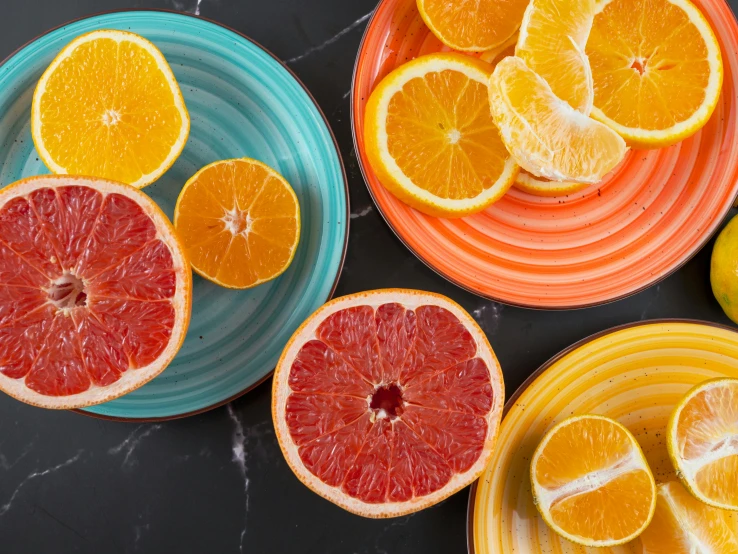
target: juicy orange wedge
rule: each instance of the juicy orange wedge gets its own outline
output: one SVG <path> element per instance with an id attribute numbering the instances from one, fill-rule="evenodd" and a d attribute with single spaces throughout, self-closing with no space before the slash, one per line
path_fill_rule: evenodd
<path id="1" fill-rule="evenodd" d="M 405 203 L 429 215 L 440 217 L 458 217 L 481 211 L 504 195 L 511 186 L 518 169 L 504 145 L 489 110 L 486 88 L 492 66 L 469 56 L 455 53 L 439 53 L 420 57 L 401 66 L 384 78 L 373 92 L 367 104 L 365 134 L 366 152 L 373 169 L 384 186 Z"/>
<path id="2" fill-rule="evenodd" d="M 519 57 L 548 83 L 554 94 L 585 115 L 590 115 L 594 96 L 590 64 L 584 52 L 595 14 L 595 0 L 532 0 L 526 10 L 514 54 Z"/>
<path id="3" fill-rule="evenodd" d="M 489 82 L 489 97 L 493 116 L 505 145 L 520 166 L 536 176 L 554 180 L 594 183 L 599 181 L 622 160 L 626 152 L 626 146 L 622 138 L 606 126 L 587 117 L 556 96 L 546 81 L 527 66 L 519 57 L 508 57 L 498 63 Z"/>
<path id="4" fill-rule="evenodd" d="M 142 187 L 154 182 L 171 166 L 183 150 L 189 134 L 190 122 L 183 98 L 176 80 L 162 53 L 149 41 L 133 33 L 114 30 L 99 30 L 79 37 L 64 48 L 41 77 L 34 93 L 32 111 L 32 137 L 41 158 L 53 173 L 95 176 Z"/>
<path id="5" fill-rule="evenodd" d="M 189 254 L 193 269 L 202 276 L 222 286 L 239 289 L 251 288 L 277 277 L 286 271 L 295 255 L 300 235 L 300 210 L 297 197 L 288 182 L 278 173 L 259 161 L 245 158 L 216 162 L 203 168 L 188 181 L 180 193 L 175 210 L 174 225 Z"/>
<path id="6" fill-rule="evenodd" d="M 736 536 L 736 523 L 729 512 L 711 507 L 697 500 L 679 482 L 670 482 L 659 486 L 655 514 L 650 524 L 640 537 L 642 548 L 642 554 L 686 554 L 705 553 L 738 554 L 738 536 Z"/>
<path id="7" fill-rule="evenodd" d="M 586 50 L 591 64 L 595 96 L 592 116 L 616 130 L 633 147 L 651 148 L 666 146 L 680 141 L 696 132 L 708 121 L 716 106 L 721 92 L 723 69 L 720 47 L 710 25 L 700 11 L 687 0 L 611 0 L 600 2 L 600 11 L 595 17 Z"/>
<path id="8" fill-rule="evenodd" d="M 528 0 L 453 0 L 417 0 L 417 6 L 421 16 L 434 35 L 446 45 L 456 50 L 471 52 L 483 52 L 499 46 L 512 36 L 519 28 Z"/>
<path id="9" fill-rule="evenodd" d="M 535 503 L 546 523 L 565 538 L 579 544 L 594 547 L 614 546 L 634 539 L 647 527 L 653 516 L 656 500 L 655 482 L 640 447 L 630 432 L 620 424 L 603 416 L 585 415 L 571 417 L 558 424 L 547 433 L 536 450 L 531 463 L 531 479 Z"/>

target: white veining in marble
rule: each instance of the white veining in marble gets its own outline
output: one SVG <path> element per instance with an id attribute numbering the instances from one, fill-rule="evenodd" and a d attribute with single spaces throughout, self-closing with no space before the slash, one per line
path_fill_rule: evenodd
<path id="1" fill-rule="evenodd" d="M 162 425 L 158 424 L 152 425 L 145 429 L 143 424 L 136 427 L 123 442 L 116 446 L 109 449 L 107 454 L 116 455 L 124 451 L 126 452 L 122 463 L 122 467 L 129 468 L 135 465 L 137 461 L 133 454 L 135 450 L 143 439 L 162 428 Z"/>
<path id="2" fill-rule="evenodd" d="M 347 27 L 343 29 L 327 40 L 318 45 L 311 47 L 301 54 L 289 59 L 284 63 L 290 64 L 301 60 L 317 52 L 322 50 L 340 40 L 344 36 L 363 24 L 370 18 L 373 13 L 372 11 L 357 20 Z"/>
<path id="3" fill-rule="evenodd" d="M 244 525 L 240 535 L 239 546 L 239 551 L 243 553 L 243 543 L 247 530 L 247 519 L 249 508 L 249 484 L 246 449 L 246 438 L 243 425 L 234 410 L 232 404 L 228 404 L 227 407 L 228 414 L 233 423 L 234 427 L 232 438 L 232 449 L 233 455 L 232 459 L 237 465 L 241 474 L 244 483 L 245 507 Z"/>
<path id="4" fill-rule="evenodd" d="M 0 468 L 5 470 L 9 470 L 21 461 L 30 451 L 33 445 L 31 444 L 27 444 L 22 453 L 11 462 L 4 454 L 0 453 Z"/>
<path id="5" fill-rule="evenodd" d="M 504 307 L 503 305 L 491 301 L 490 303 L 482 305 L 473 311 L 472 315 L 483 330 L 489 335 L 494 335 L 499 328 L 500 320 Z"/>
<path id="6" fill-rule="evenodd" d="M 660 294 L 660 285 L 656 285 L 655 292 L 643 309 L 640 316 L 640 320 L 643 321 L 647 319 L 649 310 L 658 299 Z"/>
<path id="7" fill-rule="evenodd" d="M 368 206 L 358 212 L 351 213 L 350 218 L 351 219 L 357 219 L 363 217 L 367 215 L 373 211 L 373 206 Z"/>
<path id="8" fill-rule="evenodd" d="M 16 488 L 6 503 L 0 507 L 0 516 L 2 516 L 10 510 L 14 501 L 24 486 L 29 482 L 33 480 L 56 472 L 75 463 L 82 457 L 83 451 L 79 450 L 75 456 L 57 465 L 42 471 L 35 471 L 28 475 Z"/>
<path id="9" fill-rule="evenodd" d="M 177 0 L 171 0 L 171 3 L 175 10 L 182 11 L 196 15 L 200 16 L 201 5 L 203 0 L 196 0 L 195 6 L 190 8 L 186 8 L 185 3 Z"/>

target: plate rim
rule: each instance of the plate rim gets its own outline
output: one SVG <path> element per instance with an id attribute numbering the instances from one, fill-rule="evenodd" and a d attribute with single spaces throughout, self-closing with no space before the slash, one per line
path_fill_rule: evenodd
<path id="1" fill-rule="evenodd" d="M 600 338 L 631 328 L 651 325 L 668 324 L 692 324 L 724 330 L 738 334 L 738 329 L 729 325 L 710 321 L 691 318 L 658 318 L 621 324 L 592 334 L 578 341 L 563 349 L 550 358 L 524 380 L 506 402 L 503 408 L 503 420 L 520 396 L 544 373 L 560 360 L 575 351 Z M 467 513 L 466 538 L 468 554 L 477 554 L 474 544 L 474 509 L 477 493 L 479 478 L 471 484 L 467 506 Z"/>
<path id="2" fill-rule="evenodd" d="M 304 91 L 320 115 L 332 141 L 337 157 L 341 172 L 346 203 L 345 220 L 345 232 L 339 264 L 333 284 L 324 303 L 333 298 L 343 272 L 349 243 L 351 206 L 348 179 L 340 146 L 330 123 L 324 112 L 310 90 L 287 64 L 268 49 L 247 35 L 225 24 L 203 16 L 164 8 L 124 8 L 103 11 L 71 19 L 44 31 L 18 47 L 0 61 L 0 69 L 10 62 L 20 52 L 42 38 L 64 27 L 84 21 L 110 15 L 130 13 L 160 13 L 192 18 L 204 21 L 231 32 L 260 49 L 280 65 Z M 107 415 L 90 412 L 80 409 L 67 410 L 78 414 L 97 419 L 121 422 L 140 423 L 150 423 L 177 420 L 211 411 L 228 404 L 258 387 L 272 377 L 275 368 L 272 368 L 261 378 L 241 391 L 224 400 L 199 409 L 169 416 L 139 418 Z"/>
<path id="3" fill-rule="evenodd" d="M 731 210 L 738 202 L 738 191 L 734 196 L 733 201 L 716 220 L 717 222 L 701 243 L 681 261 L 664 274 L 634 290 L 602 301 L 583 304 L 577 304 L 554 306 L 545 306 L 514 302 L 483 293 L 461 283 L 447 275 L 422 256 L 410 245 L 390 221 L 378 201 L 370 185 L 359 145 L 355 122 L 355 98 L 357 94 L 356 81 L 359 64 L 369 32 L 381 7 L 392 0 L 379 0 L 369 19 L 360 43 L 353 70 L 350 105 L 352 136 L 358 164 L 364 183 L 375 206 L 389 228 L 398 239 L 414 256 L 435 273 L 447 281 L 463 290 L 481 298 L 509 306 L 539 311 L 552 311 L 579 310 L 611 304 L 638 294 L 662 282 L 678 271 L 693 259 L 715 236 Z M 735 22 L 738 27 L 738 18 L 726 0 L 719 0 L 729 8 Z"/>

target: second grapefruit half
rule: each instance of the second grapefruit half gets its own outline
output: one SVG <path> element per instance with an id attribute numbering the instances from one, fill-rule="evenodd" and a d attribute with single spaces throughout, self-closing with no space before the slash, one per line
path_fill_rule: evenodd
<path id="1" fill-rule="evenodd" d="M 500 367 L 487 338 L 471 316 L 455 302 L 437 294 L 409 290 L 391 289 L 360 293 L 337 299 L 323 306 L 300 327 L 286 346 L 275 373 L 272 409 L 278 441 L 290 467 L 304 484 L 320 495 L 347 510 L 366 517 L 382 518 L 404 515 L 434 505 L 474 481 L 484 469 L 493 452 L 504 402 L 504 386 Z"/>

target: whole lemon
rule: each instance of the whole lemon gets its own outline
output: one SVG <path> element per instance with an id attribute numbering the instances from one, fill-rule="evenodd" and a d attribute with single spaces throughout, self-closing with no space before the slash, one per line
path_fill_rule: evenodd
<path id="1" fill-rule="evenodd" d="M 735 216 L 719 235 L 714 245 L 711 262 L 711 272 L 710 276 L 713 293 L 727 316 L 738 324 L 738 216 Z"/>

